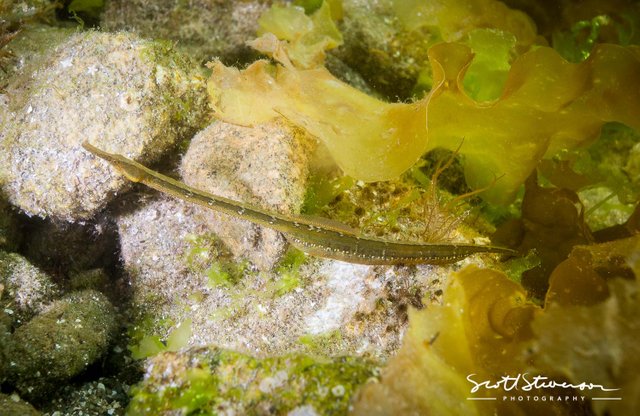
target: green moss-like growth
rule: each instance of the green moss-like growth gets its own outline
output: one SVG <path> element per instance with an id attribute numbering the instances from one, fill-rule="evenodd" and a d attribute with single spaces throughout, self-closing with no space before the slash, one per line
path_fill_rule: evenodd
<path id="1" fill-rule="evenodd" d="M 17 415 L 24 416 L 38 416 L 42 414 L 28 403 L 24 401 L 16 394 L 11 395 L 7 395 L 0 393 L 0 416 L 13 416 Z"/>
<path id="2" fill-rule="evenodd" d="M 143 336 L 139 343 L 131 346 L 129 348 L 132 354 L 132 358 L 139 359 L 150 357 L 166 351 L 178 351 L 186 346 L 192 333 L 191 328 L 191 319 L 189 318 L 172 330 L 164 343 L 158 336 L 152 335 L 147 335 Z"/>
<path id="3" fill-rule="evenodd" d="M 234 260 L 232 255 L 224 246 L 221 240 L 211 233 L 199 235 L 186 235 L 186 241 L 190 244 L 185 254 L 185 262 L 194 273 L 202 273 L 207 279 L 209 287 L 223 287 L 230 288 L 237 284 L 248 270 L 248 262 L 244 261 L 238 262 Z"/>
<path id="4" fill-rule="evenodd" d="M 325 352 L 330 350 L 332 345 L 339 345 L 343 340 L 342 332 L 338 330 L 328 332 L 316 335 L 306 334 L 297 339 L 305 348 L 304 352 L 315 356 L 321 355 Z"/>
<path id="5" fill-rule="evenodd" d="M 170 116 L 170 123 L 179 128 L 177 137 L 190 137 L 210 122 L 210 116 L 207 110 L 206 99 L 204 94 L 205 82 L 204 71 L 187 55 L 176 53 L 175 42 L 158 40 L 148 44 L 146 48 L 142 50 L 141 56 L 156 64 L 155 70 L 152 76 L 158 84 L 162 84 L 167 87 L 160 96 L 162 105 L 166 107 Z"/>
<path id="6" fill-rule="evenodd" d="M 307 258 L 307 256 L 301 251 L 291 247 L 285 254 L 276 270 L 276 276 L 278 277 L 267 285 L 267 292 L 274 296 L 281 296 L 294 290 L 302 284 L 300 273 L 300 268 Z"/>
<path id="7" fill-rule="evenodd" d="M 235 352 L 209 348 L 204 348 L 181 354 L 165 353 L 152 360 L 145 380 L 134 388 L 132 400 L 128 409 L 128 415 L 158 414 L 173 411 L 177 414 L 216 414 L 228 412 L 247 415 L 270 414 L 282 414 L 302 406 L 311 406 L 319 415 L 346 414 L 352 395 L 357 387 L 376 374 L 376 366 L 371 362 L 355 358 L 338 358 L 331 361 L 321 361 L 305 356 L 290 356 L 262 359 L 258 359 Z"/>

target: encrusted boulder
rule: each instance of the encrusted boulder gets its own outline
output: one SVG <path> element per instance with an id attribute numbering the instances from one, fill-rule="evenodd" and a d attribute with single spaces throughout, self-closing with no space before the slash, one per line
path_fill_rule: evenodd
<path id="1" fill-rule="evenodd" d="M 316 142 L 301 130 L 290 127 L 282 122 L 272 122 L 251 127 L 243 127 L 221 122 L 215 122 L 194 137 L 180 167 L 181 174 L 187 184 L 213 194 L 256 206 L 263 209 L 287 215 L 298 213 L 303 202 L 310 158 Z M 269 269 L 277 262 L 287 245 L 280 233 L 215 211 L 205 212 L 209 228 L 221 238 L 238 259 L 246 258 L 262 269 Z"/>
<path id="2" fill-rule="evenodd" d="M 5 119 L 0 131 L 0 182 L 10 201 L 29 215 L 50 216 L 70 222 L 89 219 L 128 183 L 104 161 L 96 158 L 81 147 L 84 140 L 109 152 L 121 153 L 146 163 L 156 160 L 176 144 L 179 139 L 201 126 L 206 114 L 206 100 L 201 77 L 194 64 L 173 51 L 170 44 L 144 40 L 132 34 L 88 32 L 76 33 L 50 51 L 34 71 L 16 79 L 21 81 L 9 84 L 4 98 L 8 101 Z"/>
<path id="3" fill-rule="evenodd" d="M 155 1 L 153 7 L 149 7 L 149 3 L 143 0 L 107 0 L 105 4 L 101 25 L 105 30 L 129 30 L 148 37 L 172 40 L 178 42 L 179 48 L 204 61 L 210 60 L 214 57 L 218 57 L 229 63 L 246 61 L 255 56 L 245 43 L 254 38 L 258 26 L 257 22 L 259 17 L 271 4 L 271 0 L 247 0 L 243 1 L 223 0 L 212 1 L 208 0 L 193 0 L 187 3 L 177 0 L 167 0 Z"/>
<path id="4" fill-rule="evenodd" d="M 105 296 L 98 292 L 88 290 L 70 294 L 53 303 L 43 312 L 27 323 L 17 328 L 9 340 L 5 353 L 7 357 L 5 368 L 10 381 L 24 397 L 31 399 L 42 399 L 44 395 L 56 389 L 59 383 L 79 374 L 106 352 L 108 346 L 117 328 L 116 312 Z"/>
<path id="5" fill-rule="evenodd" d="M 50 276 L 40 270 L 19 254 L 0 251 L 0 285 L 4 289 L 0 291 L 0 306 L 10 317 L 13 325 L 21 325 L 40 312 L 60 294 L 59 289 Z"/>

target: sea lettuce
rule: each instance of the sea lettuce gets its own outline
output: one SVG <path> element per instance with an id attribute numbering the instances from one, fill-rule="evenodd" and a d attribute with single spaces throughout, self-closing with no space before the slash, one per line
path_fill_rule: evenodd
<path id="1" fill-rule="evenodd" d="M 262 59 L 241 71 L 214 61 L 208 87 L 212 105 L 218 117 L 233 123 L 251 125 L 281 116 L 315 136 L 325 144 L 337 164 L 350 176 L 366 181 L 387 180 L 398 176 L 413 165 L 426 151 L 439 147 L 455 150 L 464 139 L 460 152 L 464 157 L 467 183 L 473 189 L 488 188 L 482 196 L 490 202 L 503 203 L 511 201 L 517 190 L 541 159 L 595 140 L 604 122 L 616 121 L 636 129 L 640 127 L 640 50 L 636 46 L 596 45 L 586 61 L 578 64 L 569 63 L 551 48 L 541 47 L 519 56 L 511 66 L 500 98 L 492 102 L 477 102 L 468 96 L 464 87 L 465 72 L 474 59 L 469 46 L 457 43 L 441 43 L 430 48 L 429 56 L 434 82 L 431 92 L 422 100 L 412 103 L 387 103 L 371 97 L 340 81 L 322 67 L 299 69 L 286 63 L 273 65 Z"/>
<path id="2" fill-rule="evenodd" d="M 342 44 L 342 37 L 332 18 L 329 2 L 322 2 L 321 6 L 310 16 L 306 15 L 303 7 L 288 6 L 286 7 L 275 5 L 264 13 L 259 20 L 259 27 L 258 34 L 262 36 L 249 44 L 261 52 L 274 55 L 287 64 L 292 64 L 299 68 L 314 68 L 324 63 L 325 51 L 336 47 Z"/>
<path id="3" fill-rule="evenodd" d="M 512 61 L 516 54 L 516 38 L 511 33 L 492 29 L 476 29 L 469 33 L 465 44 L 469 46 L 474 54 L 474 58 L 465 74 L 463 83 L 465 92 L 473 99 L 477 101 L 491 101 L 499 98 L 505 85 Z"/>
<path id="4" fill-rule="evenodd" d="M 398 19 L 410 30 L 415 30 L 425 26 L 439 32 L 441 39 L 448 42 L 462 40 L 471 31 L 478 28 L 491 28 L 514 35 L 520 48 L 524 50 L 529 48 L 536 40 L 536 31 L 535 24 L 525 13 L 508 7 L 502 2 L 494 0 L 437 0 L 433 1 L 413 0 L 393 0 L 393 6 Z"/>

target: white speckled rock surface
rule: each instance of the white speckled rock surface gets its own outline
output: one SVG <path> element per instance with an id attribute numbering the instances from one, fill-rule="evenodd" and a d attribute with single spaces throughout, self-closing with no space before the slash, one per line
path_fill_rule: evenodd
<path id="1" fill-rule="evenodd" d="M 0 293 L 0 306 L 8 314 L 15 325 L 19 325 L 27 321 L 41 311 L 59 295 L 60 291 L 56 284 L 52 281 L 51 277 L 33 265 L 25 258 L 19 254 L 0 251 L 0 285 L 4 286 Z"/>
<path id="2" fill-rule="evenodd" d="M 208 278 L 209 267 L 217 261 L 214 250 L 208 241 L 211 237 L 204 209 L 162 196 L 158 199 L 120 216 L 118 222 L 124 267 L 131 279 L 133 305 L 153 327 L 146 332 L 165 338 L 170 329 L 161 322 L 180 323 L 189 318 L 193 321 L 190 345 L 202 346 L 211 344 L 260 356 L 265 356 L 305 350 L 301 337 L 330 337 L 331 341 L 320 347 L 323 354 L 332 355 L 366 354 L 384 358 L 398 347 L 405 323 L 407 306 L 418 302 L 424 294 L 435 299 L 446 280 L 447 269 L 429 266 L 409 267 L 394 267 L 366 266 L 309 257 L 297 272 L 299 284 L 291 290 L 280 294 L 274 289 L 283 280 L 283 270 L 261 271 L 247 269 L 241 279 L 231 287 L 211 285 Z M 196 252 L 199 259 L 189 258 Z"/>
<path id="3" fill-rule="evenodd" d="M 180 137 L 202 123 L 205 109 L 201 78 L 190 70 L 187 62 L 165 44 L 143 40 L 134 35 L 85 32 L 75 34 L 52 51 L 38 69 L 29 75 L 30 81 L 7 86 L 7 122 L 0 129 L 0 161 L 4 168 L 0 173 L 3 189 L 11 202 L 29 215 L 49 216 L 68 221 L 88 219 L 104 206 L 109 199 L 123 188 L 125 180 L 104 162 L 95 158 L 79 146 L 86 140 L 107 151 L 120 153 L 145 162 L 153 161 L 173 146 Z M 185 107 L 192 109 L 185 114 Z"/>
<path id="4" fill-rule="evenodd" d="M 179 47 L 205 61 L 218 57 L 222 58 L 225 62 L 234 63 L 239 60 L 245 60 L 255 54 L 244 43 L 253 38 L 258 27 L 257 23 L 258 17 L 270 6 L 271 0 L 246 0 L 242 1 L 218 0 L 193 0 L 186 2 L 175 0 L 155 0 L 152 8 L 146 0 L 108 0 L 105 4 L 101 25 L 107 30 L 129 30 L 150 37 L 177 41 Z"/>
<path id="5" fill-rule="evenodd" d="M 309 161 L 316 142 L 304 133 L 281 122 L 273 122 L 253 127 L 243 127 L 221 122 L 215 122 L 194 137 L 180 167 L 181 174 L 187 184 L 210 193 L 284 214 L 298 213 L 304 198 Z M 205 214 L 209 228 L 221 238 L 238 259 L 246 258 L 261 269 L 271 269 L 286 248 L 286 242 L 281 233 L 213 211 L 209 211 Z"/>

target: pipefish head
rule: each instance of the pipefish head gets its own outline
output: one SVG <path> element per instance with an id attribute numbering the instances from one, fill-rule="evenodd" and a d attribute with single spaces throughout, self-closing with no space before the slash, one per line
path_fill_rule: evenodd
<path id="1" fill-rule="evenodd" d="M 140 182 L 148 175 L 145 168 L 140 164 L 121 155 L 109 153 L 96 147 L 86 141 L 82 143 L 83 148 L 98 157 L 108 162 L 119 172 L 132 182 Z"/>

